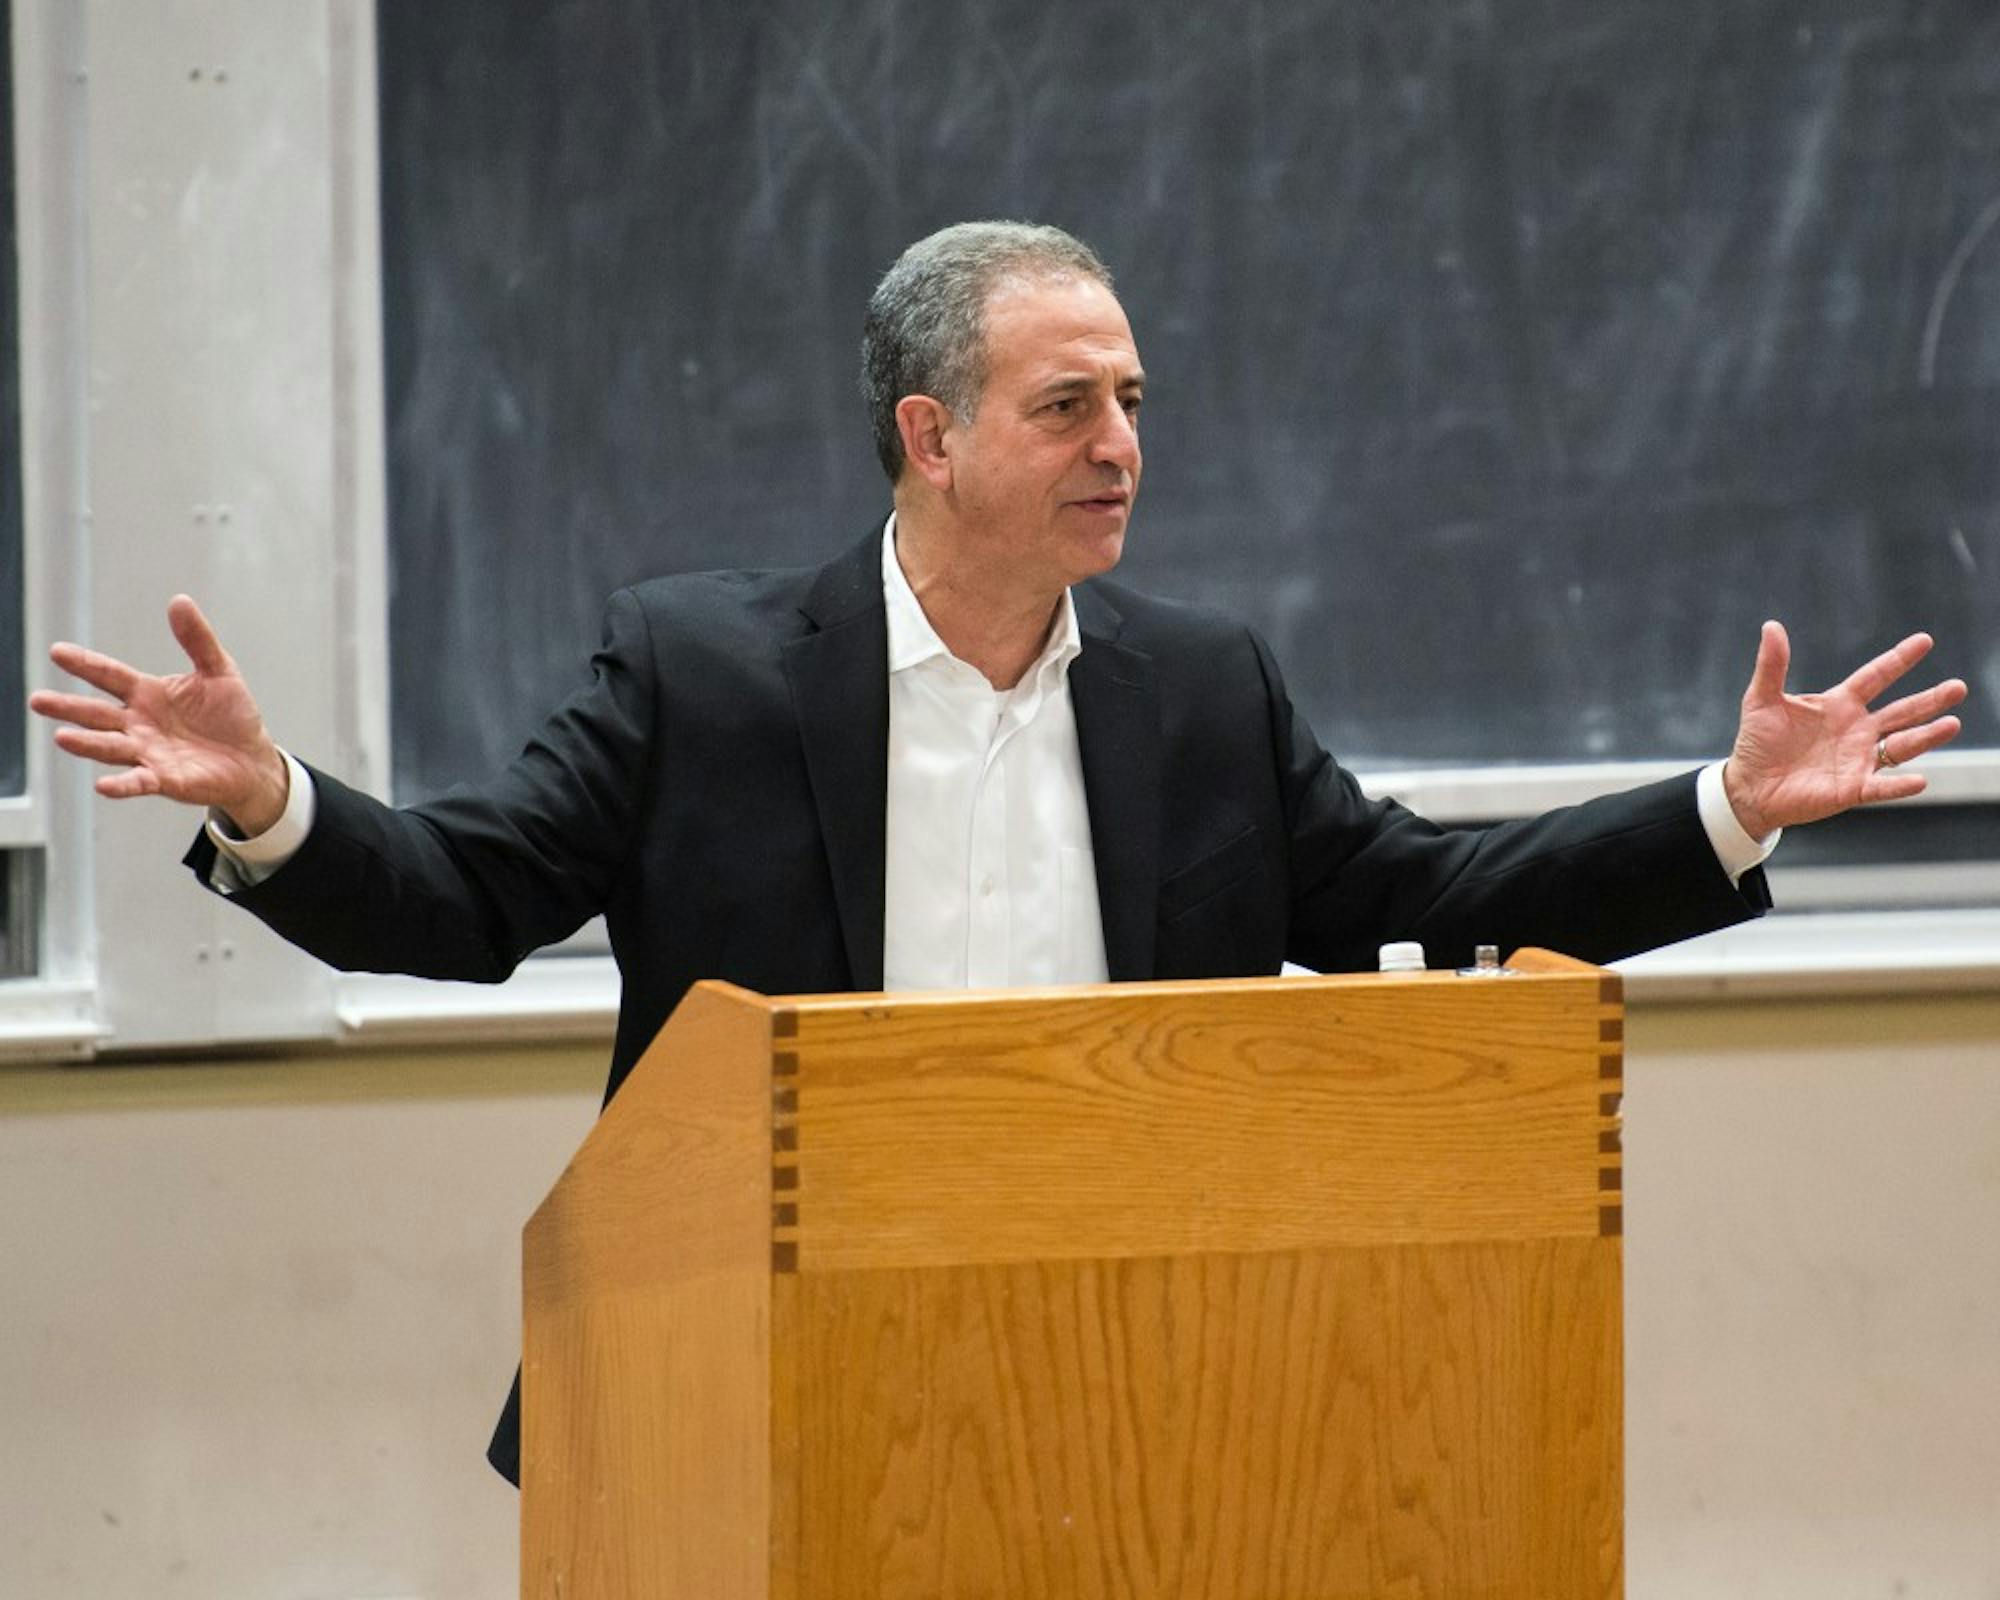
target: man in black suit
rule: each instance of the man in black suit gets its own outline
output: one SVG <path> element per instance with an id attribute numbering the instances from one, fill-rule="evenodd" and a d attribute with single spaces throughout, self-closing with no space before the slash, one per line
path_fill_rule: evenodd
<path id="1" fill-rule="evenodd" d="M 1107 273 L 1085 246 L 1051 229 L 975 223 L 912 245 L 872 298 L 864 353 L 878 452 L 895 488 L 889 523 L 820 570 L 656 579 L 613 597 L 593 678 L 497 781 L 475 794 L 394 811 L 298 764 L 274 745 L 238 672 L 191 600 L 177 596 L 168 616 L 194 670 L 162 679 L 69 644 L 55 661 L 113 698 L 36 694 L 64 749 L 118 768 L 97 783 L 111 797 L 158 793 L 211 808 L 190 865 L 287 938 L 341 967 L 491 980 L 601 910 L 624 981 L 610 1094 L 692 981 L 717 975 L 766 992 L 1271 973 L 1286 959 L 1327 970 L 1369 965 L 1381 939 L 1420 938 L 1436 962 L 1463 963 L 1475 942 L 1546 945 L 1603 961 L 1755 915 L 1769 902 L 1758 865 L 1779 828 L 1924 787 L 1900 766 L 1956 734 L 1957 681 L 1868 709 L 1930 646 L 1917 634 L 1821 696 L 1785 695 L 1785 632 L 1767 623 L 1732 756 L 1706 772 L 1490 830 L 1445 830 L 1362 794 L 1295 716 L 1262 641 L 1225 617 L 1144 597 L 1103 579 L 1119 558 L 1142 468 L 1137 428 L 1145 374 Z M 514 1475 L 511 1411 L 493 1460 Z"/>

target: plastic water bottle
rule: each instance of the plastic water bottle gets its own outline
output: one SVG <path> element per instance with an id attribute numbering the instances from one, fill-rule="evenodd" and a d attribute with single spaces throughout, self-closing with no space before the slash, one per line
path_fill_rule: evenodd
<path id="1" fill-rule="evenodd" d="M 1397 941 L 1380 945 L 1378 953 L 1379 970 L 1384 973 L 1423 972 L 1426 966 L 1423 945 L 1415 941 Z"/>

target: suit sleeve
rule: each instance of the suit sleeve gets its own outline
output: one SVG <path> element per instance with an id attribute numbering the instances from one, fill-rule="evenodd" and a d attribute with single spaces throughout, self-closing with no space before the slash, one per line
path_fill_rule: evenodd
<path id="1" fill-rule="evenodd" d="M 1497 943 L 1505 954 L 1524 946 L 1541 946 L 1595 962 L 1610 961 L 1755 917 L 1770 907 L 1769 891 L 1760 868 L 1731 884 L 1699 820 L 1693 772 L 1612 796 L 1485 828 L 1443 828 L 1392 802 L 1371 800 L 1323 750 L 1292 706 L 1262 640 L 1255 641 L 1267 687 L 1289 844 L 1289 958 L 1321 971 L 1372 968 L 1381 941 L 1419 939 L 1432 966 L 1469 965 L 1476 943 Z"/>
<path id="2" fill-rule="evenodd" d="M 391 808 L 314 769 L 318 800 L 313 829 L 295 856 L 268 879 L 229 897 L 290 941 L 340 969 L 498 982 L 530 951 L 567 936 L 604 907 L 625 874 L 655 751 L 656 678 L 649 629 L 636 597 L 628 589 L 612 597 L 590 683 L 557 711 L 495 784 L 405 809 Z M 199 835 L 185 860 L 205 885 L 211 883 L 216 847 Z"/>

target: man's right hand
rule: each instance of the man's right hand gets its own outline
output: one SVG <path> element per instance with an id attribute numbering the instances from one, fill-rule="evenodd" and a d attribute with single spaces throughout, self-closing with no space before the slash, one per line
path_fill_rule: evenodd
<path id="1" fill-rule="evenodd" d="M 222 811 L 245 838 L 264 832 L 284 814 L 290 774 L 282 753 L 269 736 L 248 686 L 193 599 L 177 594 L 168 605 L 168 623 L 194 670 L 173 676 L 152 676 L 99 652 L 68 642 L 54 644 L 49 654 L 57 666 L 112 698 L 38 690 L 29 697 L 29 709 L 61 724 L 54 736 L 59 749 L 119 769 L 96 778 L 96 792 L 115 799 L 153 794 Z"/>

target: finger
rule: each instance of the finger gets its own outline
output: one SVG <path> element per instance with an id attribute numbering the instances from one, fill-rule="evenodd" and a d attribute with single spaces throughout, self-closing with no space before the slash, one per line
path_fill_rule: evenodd
<path id="1" fill-rule="evenodd" d="M 115 799 L 134 798 L 158 794 L 161 786 L 157 775 L 147 768 L 135 767 L 116 773 L 102 775 L 96 779 L 93 787 L 100 795 Z"/>
<path id="2" fill-rule="evenodd" d="M 1953 679 L 1944 681 L 1921 693 L 1904 697 L 1877 711 L 1874 720 L 1878 727 L 1893 730 L 1901 730 L 1929 720 L 1963 701 L 1967 693 L 1967 685 L 1961 680 Z"/>
<path id="3" fill-rule="evenodd" d="M 136 747 L 129 736 L 118 732 L 96 732 L 70 727 L 57 729 L 54 737 L 56 745 L 67 753 L 81 758 L 114 765 L 131 766 L 138 760 Z"/>
<path id="4" fill-rule="evenodd" d="M 187 594 L 176 594 L 168 604 L 168 621 L 177 641 L 198 672 L 208 675 L 221 675 L 234 673 L 234 663 L 195 601 Z"/>
<path id="5" fill-rule="evenodd" d="M 1762 624 L 1759 648 L 1751 680 L 1744 696 L 1746 703 L 1772 703 L 1782 698 L 1790 655 L 1788 634 L 1782 624 L 1774 619 Z"/>
<path id="6" fill-rule="evenodd" d="M 52 720 L 71 723 L 81 727 L 107 731 L 124 729 L 127 709 L 117 702 L 95 697 L 37 690 L 29 696 L 30 711 Z"/>
<path id="7" fill-rule="evenodd" d="M 1911 798 L 1923 792 L 1928 786 L 1927 779 L 1920 773 L 1883 771 L 1871 778 L 1863 788 L 1862 804 L 1872 804 Z"/>
<path id="8" fill-rule="evenodd" d="M 143 675 L 125 663 L 102 653 L 70 642 L 57 642 L 50 647 L 50 658 L 60 669 L 121 700 L 128 698 L 131 691 Z"/>
<path id="9" fill-rule="evenodd" d="M 1841 687 L 1857 695 L 1864 703 L 1872 701 L 1912 668 L 1930 652 L 1934 642 L 1928 633 L 1915 633 L 1859 668 L 1846 679 Z"/>
<path id="10" fill-rule="evenodd" d="M 1957 736 L 1962 726 L 1958 717 L 1946 716 L 1918 728 L 1901 730 L 1882 739 L 1881 744 L 1892 765 L 1900 766 L 1944 745 Z"/>

